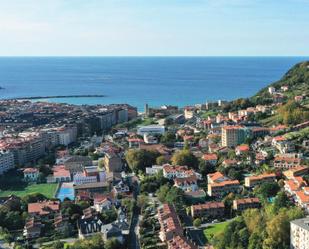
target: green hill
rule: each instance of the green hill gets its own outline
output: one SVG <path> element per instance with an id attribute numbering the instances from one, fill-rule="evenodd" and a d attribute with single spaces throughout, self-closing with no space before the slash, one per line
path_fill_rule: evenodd
<path id="1" fill-rule="evenodd" d="M 270 101 L 272 98 L 268 91 L 268 87 L 274 87 L 277 91 L 281 91 L 284 96 L 289 99 L 293 98 L 299 95 L 305 95 L 309 96 L 309 61 L 305 61 L 297 64 L 290 69 L 279 81 L 275 82 L 264 88 L 260 90 L 257 94 L 252 97 L 252 101 L 253 100 L 257 102 L 261 102 Z M 288 91 L 282 91 L 281 87 L 288 86 Z"/>

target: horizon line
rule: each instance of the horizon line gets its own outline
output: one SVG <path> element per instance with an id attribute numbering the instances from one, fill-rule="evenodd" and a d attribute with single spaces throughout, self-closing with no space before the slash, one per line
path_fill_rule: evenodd
<path id="1" fill-rule="evenodd" d="M 103 58 L 101 57 L 109 58 L 113 57 L 113 58 L 117 57 L 122 58 L 144 58 L 148 57 L 151 58 L 155 57 L 159 58 L 168 57 L 172 58 L 179 57 L 186 58 L 184 57 L 191 58 L 195 58 L 193 57 L 200 58 L 207 57 L 211 58 L 217 57 L 215 58 L 222 57 L 241 57 L 245 58 L 260 57 L 277 57 L 281 58 L 286 57 L 309 57 L 309 55 L 0 55 L 0 58 L 29 58 L 33 58 L 38 57 L 36 58 L 51 57 L 62 57 L 83 58 L 81 57 L 90 58 Z"/>

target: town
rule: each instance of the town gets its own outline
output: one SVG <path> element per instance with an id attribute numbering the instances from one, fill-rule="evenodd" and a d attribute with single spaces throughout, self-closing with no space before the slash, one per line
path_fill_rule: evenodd
<path id="1" fill-rule="evenodd" d="M 170 249 L 212 249 L 237 248 L 262 249 L 309 248 L 309 187 L 309 87 L 309 61 L 297 65 L 279 81 L 263 89 L 253 97 L 231 101 L 220 100 L 182 107 L 167 105 L 153 107 L 147 104 L 141 113 L 134 107 L 128 104 L 94 105 L 75 105 L 25 100 L 0 100 L 0 248 L 62 248 L 151 249 L 155 248 Z"/>

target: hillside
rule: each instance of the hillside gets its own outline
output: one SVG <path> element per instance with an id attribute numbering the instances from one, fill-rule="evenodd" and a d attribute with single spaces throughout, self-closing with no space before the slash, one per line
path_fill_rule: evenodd
<path id="1" fill-rule="evenodd" d="M 279 81 L 273 83 L 266 87 L 262 89 L 255 95 L 251 99 L 259 102 L 263 99 L 267 99 L 270 100 L 272 96 L 269 94 L 268 89 L 270 87 L 274 87 L 278 91 L 282 93 L 283 95 L 289 99 L 293 98 L 299 95 L 305 95 L 309 96 L 309 61 L 305 61 L 297 64 L 290 69 Z M 289 88 L 285 92 L 280 88 L 285 86 Z"/>

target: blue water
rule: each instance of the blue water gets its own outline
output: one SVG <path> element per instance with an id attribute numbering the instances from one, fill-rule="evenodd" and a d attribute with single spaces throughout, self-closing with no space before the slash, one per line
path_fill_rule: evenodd
<path id="1" fill-rule="evenodd" d="M 157 106 L 165 104 L 185 105 L 220 99 L 229 100 L 240 97 L 247 97 L 252 95 L 261 88 L 278 79 L 294 64 L 309 58 L 301 57 L 1 57 L 0 62 L 0 85 L 6 89 L 0 91 L 0 98 L 57 95 L 98 94 L 108 95 L 103 98 L 48 99 L 54 101 L 78 104 L 90 104 L 129 103 L 142 110 L 145 103 Z"/>
<path id="2" fill-rule="evenodd" d="M 56 196 L 56 198 L 60 199 L 62 201 L 66 198 L 70 198 L 68 199 L 73 200 L 75 199 L 74 188 L 73 190 L 73 185 L 69 183 L 62 183 Z"/>

